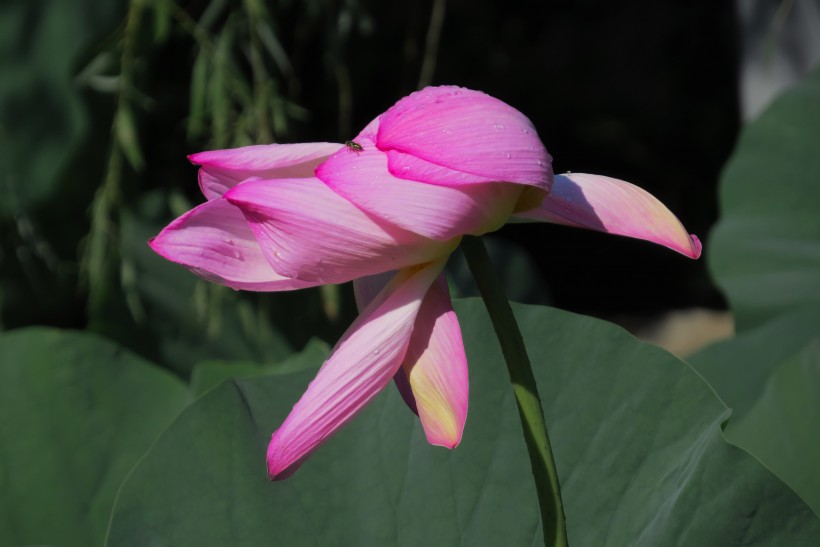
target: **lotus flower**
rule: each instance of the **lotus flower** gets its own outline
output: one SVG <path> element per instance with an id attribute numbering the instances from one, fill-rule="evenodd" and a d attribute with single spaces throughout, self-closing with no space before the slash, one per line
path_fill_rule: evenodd
<path id="1" fill-rule="evenodd" d="M 207 201 L 175 220 L 149 243 L 156 252 L 208 280 L 237 289 L 275 292 L 353 280 L 360 313 L 270 441 L 267 462 L 270 479 L 287 478 L 320 446 L 394 379 L 405 401 L 419 417 L 429 443 L 452 448 L 460 442 L 468 407 L 468 373 L 461 333 L 441 269 L 464 234 L 478 235 L 495 230 L 510 220 L 560 223 L 657 242 L 695 259 L 700 255 L 700 244 L 661 203 L 644 191 L 624 181 L 594 175 L 572 174 L 553 176 L 550 158 L 530 121 L 516 109 L 483 93 L 455 87 L 431 87 L 404 97 L 347 143 L 272 144 L 193 154 L 189 159 L 199 166 L 199 185 Z"/>

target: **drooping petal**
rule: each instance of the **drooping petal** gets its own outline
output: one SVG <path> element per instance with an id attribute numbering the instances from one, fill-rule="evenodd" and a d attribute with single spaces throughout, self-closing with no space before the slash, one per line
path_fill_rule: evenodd
<path id="1" fill-rule="evenodd" d="M 230 190 L 224 197 L 241 209 L 274 270 L 287 277 L 324 283 L 341 283 L 360 277 L 431 261 L 449 254 L 458 243 L 458 238 L 448 241 L 435 241 L 405 230 L 366 213 L 336 193 L 319 180 L 315 179 L 282 179 L 270 181 L 248 181 Z"/>
<path id="2" fill-rule="evenodd" d="M 340 144 L 319 142 L 312 143 L 256 145 L 230 149 L 201 152 L 187 156 L 191 162 L 201 166 L 199 173 L 199 183 L 202 191 L 208 200 L 221 196 L 230 188 L 249 178 L 263 179 L 312 177 L 316 166 L 331 154 L 344 146 Z"/>
<path id="3" fill-rule="evenodd" d="M 389 383 L 404 359 L 422 301 L 430 286 L 443 267 L 444 259 L 421 267 L 410 268 L 399 273 L 368 306 L 352 325 L 317 374 L 280 428 L 274 432 L 267 453 L 268 472 L 271 480 L 287 478 L 329 437 L 352 418 Z"/>
<path id="4" fill-rule="evenodd" d="M 460 442 L 467 413 L 468 401 L 468 368 L 459 323 L 452 307 L 445 275 L 442 273 L 427 292 L 416 320 L 409 347 L 402 366 L 394 376 L 395 383 L 404 401 L 413 412 L 419 416 L 427 438 L 431 444 L 453 448 Z M 358 309 L 363 309 L 378 292 L 391 278 L 386 274 L 353 281 Z"/>
<path id="5" fill-rule="evenodd" d="M 522 113 L 503 102 L 478 91 L 449 86 L 425 88 L 402 99 L 381 116 L 376 143 L 379 149 L 385 151 L 393 150 L 411 155 L 437 165 L 492 180 L 537 186 L 549 191 L 552 177 L 551 158 L 541 142 L 531 122 Z M 405 177 L 400 168 L 394 175 Z"/>
<path id="6" fill-rule="evenodd" d="M 354 293 L 356 304 L 360 314 L 396 274 L 396 272 L 384 272 L 384 273 L 360 278 L 353 281 Z M 402 367 L 399 369 L 394 376 L 395 383 L 404 401 L 413 412 L 418 415 L 418 411 L 409 381 Z"/>
<path id="7" fill-rule="evenodd" d="M 460 442 L 467 414 L 468 402 L 468 369 L 460 327 L 451 303 L 446 279 L 442 273 L 428 291 L 416 319 L 416 323 L 402 368 L 411 389 L 416 412 L 419 416 L 429 444 L 453 448 Z"/>
<path id="8" fill-rule="evenodd" d="M 509 218 L 522 191 L 523 186 L 496 182 L 451 186 L 422 183 L 395 177 L 387 170 L 387 159 L 384 153 L 376 149 L 372 141 L 361 137 L 357 142 L 364 150 L 360 152 L 344 149 L 335 154 L 317 168 L 315 175 L 336 192 L 362 209 L 380 218 L 403 228 L 432 239 L 446 240 L 465 234 L 477 235 L 498 229 Z"/>
<path id="9" fill-rule="evenodd" d="M 537 208 L 515 214 L 516 219 L 542 221 L 584 228 L 607 233 L 646 240 L 665 246 L 696 260 L 701 254 L 701 244 L 697 237 L 688 233 L 677 218 L 658 200 L 643 189 L 624 181 L 604 176 L 576 173 L 556 176 L 552 191 Z"/>
<path id="10" fill-rule="evenodd" d="M 275 272 L 265 258 L 260 247 L 240 210 L 233 206 L 224 199 L 218 198 L 205 203 L 189 211 L 174 221 L 149 242 L 153 250 L 165 258 L 188 267 L 192 272 L 209 281 L 237 289 L 256 291 L 277 291 L 299 289 L 319 284 L 286 278 Z"/>

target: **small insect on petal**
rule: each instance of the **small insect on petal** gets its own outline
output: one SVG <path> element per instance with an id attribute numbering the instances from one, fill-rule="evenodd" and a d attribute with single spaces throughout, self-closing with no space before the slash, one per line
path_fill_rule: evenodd
<path id="1" fill-rule="evenodd" d="M 354 141 L 345 141 L 345 146 L 349 149 L 358 153 L 363 151 L 363 147 L 358 143 Z"/>

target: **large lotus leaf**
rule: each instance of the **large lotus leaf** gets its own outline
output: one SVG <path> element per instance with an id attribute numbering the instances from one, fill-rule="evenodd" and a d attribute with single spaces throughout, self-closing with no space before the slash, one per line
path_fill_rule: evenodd
<path id="1" fill-rule="evenodd" d="M 205 361 L 196 365 L 192 372 L 190 383 L 191 389 L 195 396 L 199 396 L 228 378 L 240 378 L 256 376 L 264 374 L 291 374 L 295 372 L 306 370 L 314 370 L 317 364 L 323 362 L 329 355 L 330 349 L 326 343 L 318 339 L 312 339 L 301 352 L 293 354 L 279 363 L 264 365 L 248 362 Z"/>
<path id="2" fill-rule="evenodd" d="M 44 545 L 85 547 L 102 544 L 116 493 L 123 479 L 160 433 L 190 400 L 186 386 L 170 374 L 93 335 L 32 327 L 0 335 L 0 545 Z"/>
<path id="3" fill-rule="evenodd" d="M 727 439 L 753 454 L 796 491 L 820 515 L 820 436 L 818 429 L 820 418 L 820 307 L 811 306 L 783 316 L 760 327 L 745 332 L 734 339 L 714 345 L 691 359 L 692 363 L 734 412 L 725 429 Z"/>
<path id="4" fill-rule="evenodd" d="M 780 96 L 759 118 L 744 129 L 736 150 L 723 175 L 720 187 L 721 219 L 706 246 L 712 273 L 729 297 L 739 331 L 752 327 L 792 308 L 810 303 L 820 305 L 820 152 L 820 67 L 802 83 Z"/>
<path id="5" fill-rule="evenodd" d="M 427 445 L 419 424 L 392 387 L 327 444 L 317 451 L 294 476 L 284 482 L 268 483 L 263 459 L 270 432 L 282 421 L 311 378 L 311 372 L 225 381 L 183 412 L 124 483 L 116 504 L 107 543 L 111 547 L 138 545 L 542 545 L 537 504 L 513 397 L 498 346 L 480 300 L 456 302 L 471 368 L 470 414 L 462 444 L 453 451 Z M 696 372 L 666 352 L 642 343 L 612 324 L 547 308 L 516 306 L 544 401 L 563 489 L 571 545 L 812 545 L 820 536 L 820 521 L 794 493 L 745 452 L 725 442 L 720 427 L 730 413 Z"/>
<path id="6" fill-rule="evenodd" d="M 707 245 L 712 273 L 730 298 L 739 333 L 738 338 L 715 346 L 690 359 L 734 413 L 726 428 L 727 439 L 752 453 L 795 490 L 820 514 L 820 436 L 817 428 L 820 421 L 820 355 L 816 349 L 820 331 L 820 153 L 820 67 L 803 82 L 780 96 L 758 119 L 747 126 L 721 181 L 722 218 Z"/>

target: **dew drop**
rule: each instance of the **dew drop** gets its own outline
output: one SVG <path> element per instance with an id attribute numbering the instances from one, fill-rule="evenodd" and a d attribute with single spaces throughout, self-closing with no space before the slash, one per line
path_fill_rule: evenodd
<path id="1" fill-rule="evenodd" d="M 537 165 L 542 166 L 543 164 L 544 163 L 540 160 L 537 160 Z"/>
<path id="2" fill-rule="evenodd" d="M 509 152 L 505 152 L 504 155 L 506 159 L 510 159 L 511 158 L 511 154 Z"/>
<path id="3" fill-rule="evenodd" d="M 497 123 L 494 126 L 495 129 L 500 130 L 504 129 L 505 126 L 503 124 Z"/>
<path id="4" fill-rule="evenodd" d="M 443 133 L 447 135 L 451 134 L 451 130 L 447 129 L 443 129 Z"/>
<path id="5" fill-rule="evenodd" d="M 523 128 L 522 131 L 524 134 L 528 134 L 529 132 L 527 128 Z"/>
<path id="6" fill-rule="evenodd" d="M 377 355 L 379 354 L 379 349 L 376 349 L 372 352 Z"/>
<path id="7" fill-rule="evenodd" d="M 410 170 L 410 166 L 408 165 L 404 165 L 402 168 L 403 171 L 406 172 Z"/>

